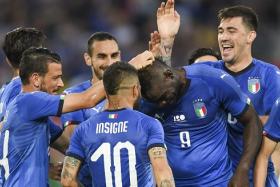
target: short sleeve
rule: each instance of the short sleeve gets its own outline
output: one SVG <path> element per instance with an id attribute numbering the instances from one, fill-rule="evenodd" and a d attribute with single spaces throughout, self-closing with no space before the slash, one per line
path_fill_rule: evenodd
<path id="1" fill-rule="evenodd" d="M 162 125 L 159 121 L 153 118 L 150 117 L 143 120 L 142 121 L 143 123 L 147 123 L 144 125 L 147 127 L 148 131 L 148 135 L 147 152 L 150 148 L 157 147 L 165 147 L 164 144 L 164 133 Z"/>
<path id="2" fill-rule="evenodd" d="M 84 161 L 85 157 L 85 152 L 84 154 L 82 143 L 82 138 L 84 133 L 83 129 L 83 125 L 76 127 L 73 134 L 71 138 L 69 147 L 66 153 L 67 156 L 69 156 L 73 157 L 82 161 Z"/>
<path id="3" fill-rule="evenodd" d="M 82 110 L 77 110 L 77 111 L 66 113 L 61 116 L 61 121 L 64 127 L 65 127 L 71 124 L 79 124 L 84 121 L 85 121 L 84 117 L 83 112 Z"/>
<path id="4" fill-rule="evenodd" d="M 24 116 L 30 120 L 34 120 L 42 117 L 55 116 L 60 116 L 62 112 L 62 109 L 64 101 L 64 95 L 51 95 L 44 92 L 32 92 L 27 95 L 21 100 L 19 104 L 23 107 L 24 107 Z"/>
<path id="5" fill-rule="evenodd" d="M 224 72 L 220 74 L 220 77 L 213 81 L 215 85 L 213 87 L 215 94 L 216 97 L 221 104 L 227 112 L 230 112 L 233 116 L 237 117 L 243 114 L 247 109 L 250 103 L 250 101 L 249 97 L 245 94 L 244 94 L 240 88 L 240 87 L 234 79 L 234 78 L 225 72 Z"/>
<path id="6" fill-rule="evenodd" d="M 48 119 L 48 123 L 50 131 L 50 143 L 52 143 L 59 137 L 60 137 L 63 132 L 63 130 L 57 125 L 52 122 L 51 119 Z"/>
<path id="7" fill-rule="evenodd" d="M 265 87 L 266 87 L 263 100 L 264 109 L 265 115 L 267 115 L 269 114 L 274 103 L 280 95 L 280 71 L 276 67 L 272 69 L 271 70 L 267 75 L 265 79 Z"/>
<path id="8" fill-rule="evenodd" d="M 274 141 L 279 142 L 280 140 L 280 97 L 275 103 L 272 108 L 269 118 L 267 122 L 264 126 L 264 135 L 273 140 Z"/>

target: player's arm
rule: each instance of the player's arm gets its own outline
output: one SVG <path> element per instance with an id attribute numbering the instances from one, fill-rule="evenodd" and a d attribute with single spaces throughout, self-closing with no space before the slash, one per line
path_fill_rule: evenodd
<path id="1" fill-rule="evenodd" d="M 166 5 L 163 1 L 157 11 L 157 25 L 161 40 L 161 46 L 160 44 L 162 60 L 168 65 L 171 66 L 171 58 L 172 50 L 176 34 L 177 34 L 179 29 L 180 23 L 180 16 L 177 12 L 174 7 L 175 3 L 174 0 L 167 0 Z"/>
<path id="2" fill-rule="evenodd" d="M 268 115 L 261 115 L 263 116 L 259 116 L 259 118 L 262 124 L 264 125 L 267 121 L 269 117 Z"/>
<path id="3" fill-rule="evenodd" d="M 248 175 L 251 164 L 252 165 L 255 158 L 260 147 L 262 139 L 262 126 L 260 121 L 252 105 L 249 105 L 248 108 L 238 119 L 245 127 L 244 126 L 243 139 L 243 152 L 239 163 L 233 177 L 232 178 L 230 184 L 230 186 L 236 186 L 234 185 L 241 186 L 239 185 L 244 186 L 249 185 Z M 246 175 L 247 180 L 243 180 Z"/>
<path id="4" fill-rule="evenodd" d="M 168 164 L 166 155 L 166 151 L 165 148 L 161 147 L 151 147 L 148 152 L 151 163 L 156 181 L 158 187 L 171 187 L 175 186 L 175 185 L 171 169 Z"/>
<path id="5" fill-rule="evenodd" d="M 75 158 L 70 156 L 66 156 L 64 160 L 64 162 L 61 177 L 61 183 L 63 187 L 75 187 L 82 186 L 77 179 L 77 175 L 79 171 L 81 165 L 81 161 Z"/>
<path id="6" fill-rule="evenodd" d="M 51 147 L 57 150 L 63 154 L 65 154 L 67 149 L 68 149 L 69 143 L 69 138 L 64 130 L 63 132 L 52 144 L 51 142 Z"/>
<path id="7" fill-rule="evenodd" d="M 88 108 L 93 107 L 98 104 L 101 100 L 105 98 L 105 92 L 103 84 L 103 81 L 100 81 L 98 82 L 89 88 L 85 91 L 80 93 L 75 93 L 69 94 L 64 96 L 64 102 L 62 110 L 62 113 L 72 112 L 73 111 L 84 108 Z"/>
<path id="8" fill-rule="evenodd" d="M 277 144 L 277 142 L 276 142 L 265 136 L 264 135 L 260 151 L 259 152 L 257 157 L 255 166 L 254 171 L 254 186 L 257 187 L 264 187 L 265 185 L 267 173 L 268 163 L 269 158 L 274 150 Z"/>

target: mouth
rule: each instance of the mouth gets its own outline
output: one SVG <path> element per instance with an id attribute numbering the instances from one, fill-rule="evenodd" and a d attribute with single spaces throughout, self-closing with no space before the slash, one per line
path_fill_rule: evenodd
<path id="1" fill-rule="evenodd" d="M 233 45 L 229 44 L 222 44 L 221 47 L 222 45 L 222 50 L 224 55 L 225 55 L 231 52 L 233 49 L 234 48 Z"/>

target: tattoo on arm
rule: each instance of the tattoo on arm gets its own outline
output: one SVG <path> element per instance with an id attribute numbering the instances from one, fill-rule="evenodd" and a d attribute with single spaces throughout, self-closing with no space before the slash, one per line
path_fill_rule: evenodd
<path id="1" fill-rule="evenodd" d="M 62 178 L 66 179 L 70 181 L 72 181 L 76 180 L 76 176 L 78 172 L 79 168 L 81 164 L 81 161 L 72 157 L 66 156 L 64 162 L 64 164 L 62 172 Z"/>
<path id="2" fill-rule="evenodd" d="M 159 159 L 160 158 L 161 159 L 166 157 L 166 152 L 165 154 L 166 150 L 164 148 L 160 147 L 154 147 L 152 148 L 151 149 L 151 155 L 153 159 Z"/>
<path id="3" fill-rule="evenodd" d="M 163 62 L 164 62 L 169 66 L 171 66 L 171 59 L 173 44 L 173 42 L 168 44 L 164 42 L 162 42 L 161 45 L 161 55 L 162 55 L 161 57 Z"/>
<path id="4" fill-rule="evenodd" d="M 166 179 L 162 181 L 161 180 L 160 187 L 173 187 L 174 185 L 174 180 L 173 179 L 167 180 L 169 179 Z"/>

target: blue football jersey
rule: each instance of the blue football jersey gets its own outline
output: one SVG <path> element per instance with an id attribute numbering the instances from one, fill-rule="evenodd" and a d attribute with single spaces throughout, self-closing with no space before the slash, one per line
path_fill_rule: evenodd
<path id="1" fill-rule="evenodd" d="M 1 166 L 2 186 L 8 187 L 35 186 L 47 186 L 48 180 L 48 165 L 49 161 L 48 156 L 48 151 L 50 140 L 50 125 L 53 123 L 49 120 L 48 116 L 60 115 L 62 110 L 63 102 L 63 96 L 56 96 L 41 92 L 33 92 L 29 93 L 21 93 L 9 104 L 5 114 L 3 127 L 0 132 L 0 150 Z"/>
<path id="2" fill-rule="evenodd" d="M 91 116 L 96 114 L 103 110 L 105 104 L 105 100 L 103 100 L 93 107 L 88 109 L 83 109 L 68 113 L 63 114 L 61 117 L 61 121 L 64 126 L 65 127 L 71 124 L 79 124 L 84 121 L 85 121 L 91 117 Z M 81 169 L 79 173 L 78 177 L 81 183 L 86 187 L 90 187 L 92 186 L 91 181 L 92 180 L 90 175 L 88 166 L 84 164 Z M 92 85 L 90 80 L 89 80 L 69 88 L 64 91 L 65 94 L 74 93 L 79 93 L 84 91 L 91 87 Z"/>
<path id="3" fill-rule="evenodd" d="M 273 104 L 280 95 L 280 73 L 279 69 L 275 66 L 257 59 L 253 59 L 252 63 L 248 67 L 241 71 L 236 73 L 231 71 L 225 67 L 224 61 L 212 62 L 206 62 L 206 64 L 210 65 L 216 68 L 221 69 L 233 76 L 236 81 L 240 86 L 241 90 L 249 97 L 258 115 L 269 115 Z M 228 116 L 229 132 L 229 153 L 233 163 L 234 171 L 238 164 L 242 154 L 243 150 L 243 132 L 244 126 L 240 123 L 229 112 Z M 268 173 L 274 174 L 274 168 L 272 163 L 270 159 L 268 166 Z M 253 165 L 250 171 L 250 178 L 251 184 L 253 181 Z"/>
<path id="4" fill-rule="evenodd" d="M 21 81 L 19 77 L 15 77 L 4 87 L 1 88 L 2 92 L 0 96 L 0 121 L 2 121 L 5 115 L 5 112 L 8 105 L 20 92 L 21 90 Z"/>
<path id="5" fill-rule="evenodd" d="M 148 150 L 153 147 L 164 147 L 164 136 L 162 126 L 159 121 L 144 114 L 130 109 L 119 109 L 121 110 L 107 111 L 107 110 L 99 113 L 89 119 L 76 128 L 71 140 L 67 155 L 86 162 L 89 166 L 92 177 L 92 182 L 93 186 L 154 186 L 154 180 L 148 154 Z"/>
<path id="6" fill-rule="evenodd" d="M 204 65 L 204 67 L 195 68 L 196 66 L 185 67 L 187 78 L 190 82 L 189 86 L 182 97 L 178 100 L 176 104 L 156 112 L 155 116 L 163 122 L 165 137 L 165 141 L 167 148 L 167 154 L 168 160 L 174 175 L 176 186 L 226 186 L 232 175 L 232 168 L 230 159 L 228 153 L 227 139 L 228 135 L 226 119 L 226 112 L 229 111 L 235 116 L 239 116 L 247 109 L 249 100 L 247 96 L 243 94 L 237 84 L 232 77 L 222 71 Z"/>

